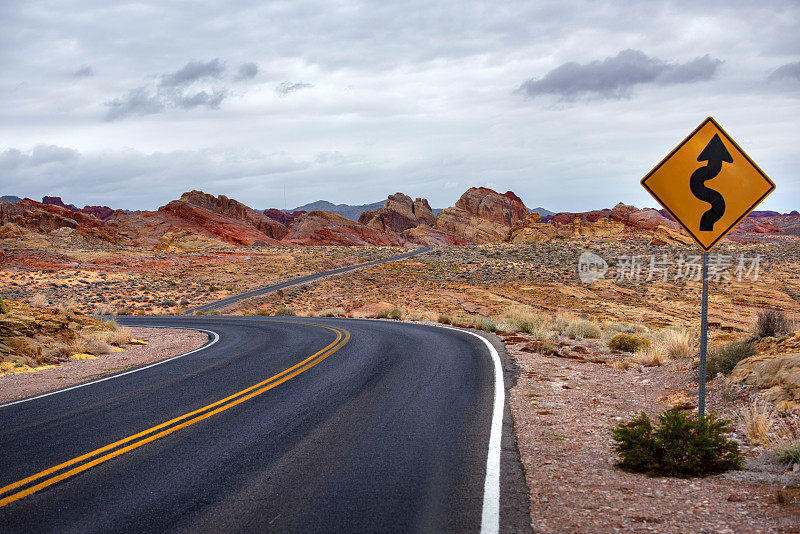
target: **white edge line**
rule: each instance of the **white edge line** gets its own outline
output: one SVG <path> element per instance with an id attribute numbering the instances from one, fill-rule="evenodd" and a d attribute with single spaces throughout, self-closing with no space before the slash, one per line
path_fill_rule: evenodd
<path id="1" fill-rule="evenodd" d="M 497 351 L 490 341 L 478 334 L 468 330 L 440 325 L 436 325 L 442 328 L 458 331 L 469 334 L 479 339 L 486 345 L 493 360 L 495 381 L 493 411 L 487 457 L 481 523 L 481 534 L 494 534 L 499 532 L 500 522 L 500 474 L 501 446 L 503 413 L 505 402 L 505 394 L 502 365 Z"/>
<path id="2" fill-rule="evenodd" d="M 0 409 L 17 404 L 23 403 L 88 386 L 141 371 L 184 357 L 205 349 L 215 344 L 219 339 L 219 335 L 214 331 L 196 328 L 141 325 L 138 327 L 149 328 L 160 328 L 177 329 L 195 331 L 200 331 L 214 336 L 212 341 L 194 350 L 181 354 L 121 373 L 58 390 L 14 401 L 0 405 Z M 136 327 L 138 325 L 123 325 L 126 326 Z"/>

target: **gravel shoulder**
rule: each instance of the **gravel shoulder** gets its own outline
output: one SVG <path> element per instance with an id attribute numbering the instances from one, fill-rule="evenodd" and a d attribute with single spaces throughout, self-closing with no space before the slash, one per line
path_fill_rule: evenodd
<path id="1" fill-rule="evenodd" d="M 190 330 L 135 327 L 128 327 L 134 338 L 146 341 L 147 345 L 140 346 L 130 345 L 124 351 L 100 356 L 96 359 L 72 359 L 56 366 L 50 366 L 34 372 L 11 374 L 0 376 L 0 404 L 70 386 L 146 364 L 178 355 L 198 348 L 208 341 L 207 334 Z"/>
<path id="2" fill-rule="evenodd" d="M 616 457 L 612 449 L 611 428 L 641 411 L 647 412 L 651 417 L 667 408 L 678 372 L 660 367 L 619 370 L 588 353 L 578 357 L 550 357 L 524 350 L 524 340 L 505 340 L 509 353 L 519 366 L 520 374 L 516 387 L 511 390 L 510 400 L 520 452 L 530 493 L 530 510 L 532 526 L 536 532 L 662 532 L 777 533 L 800 532 L 800 475 L 778 473 L 764 477 L 755 476 L 764 468 L 757 459 L 749 460 L 747 470 L 739 473 L 695 479 L 651 478 L 624 472 L 614 467 Z"/>

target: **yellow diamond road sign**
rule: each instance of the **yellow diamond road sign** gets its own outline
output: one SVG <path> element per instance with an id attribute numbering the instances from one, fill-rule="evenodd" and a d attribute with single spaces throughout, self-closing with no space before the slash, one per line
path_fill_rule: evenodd
<path id="1" fill-rule="evenodd" d="M 651 194 L 691 236 L 705 252 L 709 251 L 768 195 L 775 189 L 775 185 L 730 137 L 713 118 L 709 117 L 649 173 L 640 182 Z"/>

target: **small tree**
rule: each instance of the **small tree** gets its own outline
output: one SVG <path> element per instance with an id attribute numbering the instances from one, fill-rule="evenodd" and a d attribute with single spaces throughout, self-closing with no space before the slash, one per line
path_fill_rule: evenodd
<path id="1" fill-rule="evenodd" d="M 614 449 L 621 456 L 617 465 L 624 470 L 656 476 L 667 476 L 683 478 L 709 475 L 731 470 L 740 469 L 743 463 L 743 457 L 736 442 L 725 437 L 730 428 L 730 421 L 717 419 L 714 415 L 692 418 L 683 413 L 678 406 L 660 414 L 658 427 L 654 430 L 645 412 L 628 423 L 621 423 L 613 429 Z"/>

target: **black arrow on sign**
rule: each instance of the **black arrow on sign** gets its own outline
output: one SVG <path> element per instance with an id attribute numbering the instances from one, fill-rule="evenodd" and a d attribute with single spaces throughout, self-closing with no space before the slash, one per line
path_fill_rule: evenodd
<path id="1" fill-rule="evenodd" d="M 707 165 L 694 171 L 690 179 L 690 188 L 693 195 L 699 199 L 710 204 L 710 208 L 702 215 L 700 223 L 700 231 L 712 231 L 714 224 L 723 216 L 725 209 L 725 202 L 723 197 L 719 192 L 705 186 L 704 182 L 717 176 L 721 170 L 723 162 L 733 163 L 733 159 L 718 135 L 716 133 L 697 158 L 697 162 L 708 161 Z"/>

